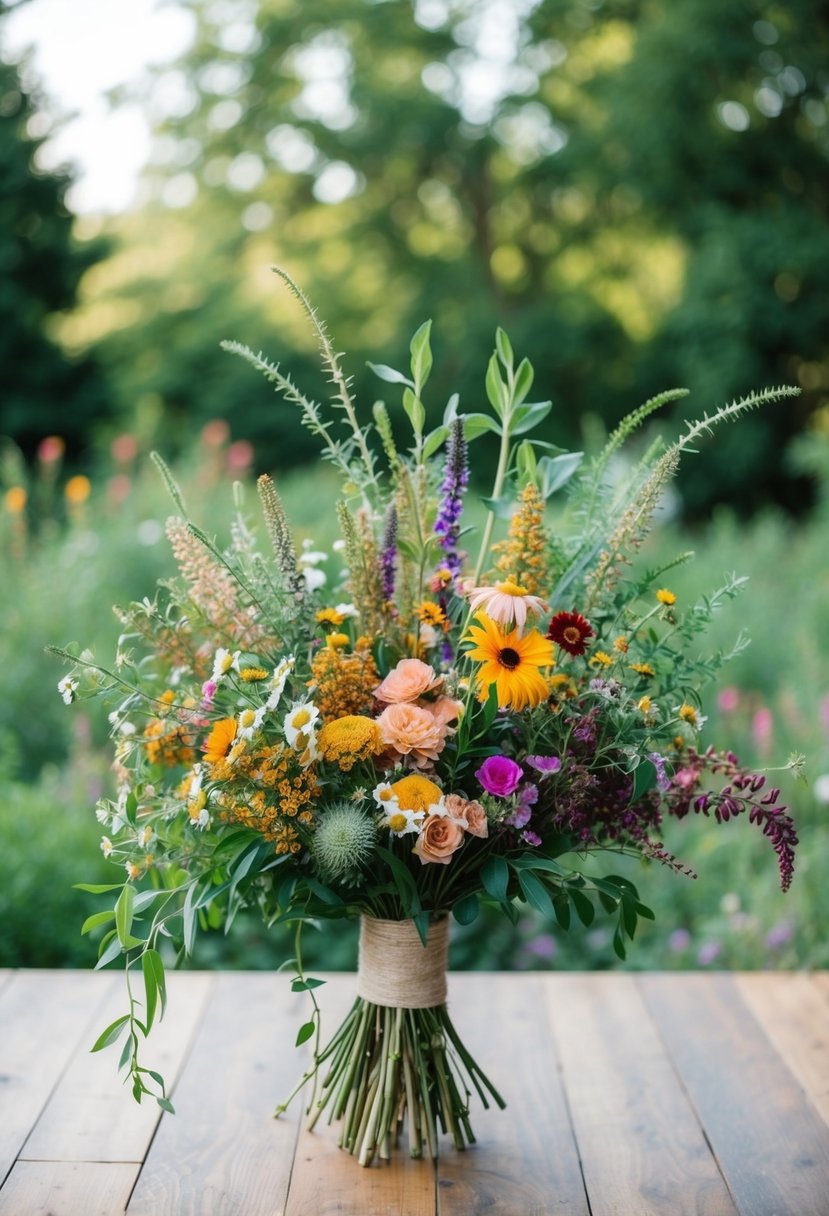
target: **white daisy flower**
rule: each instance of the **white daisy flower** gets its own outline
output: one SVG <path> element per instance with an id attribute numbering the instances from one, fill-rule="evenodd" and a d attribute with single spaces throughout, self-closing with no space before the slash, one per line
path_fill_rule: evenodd
<path id="1" fill-rule="evenodd" d="M 139 846 L 146 847 L 150 844 L 154 837 L 154 831 L 150 825 L 146 825 L 138 831 L 136 838 Z"/>
<path id="2" fill-rule="evenodd" d="M 356 618 L 359 614 L 354 604 L 349 602 L 343 602 L 345 603 L 340 603 L 335 606 L 335 611 L 346 618 Z"/>
<path id="3" fill-rule="evenodd" d="M 276 667 L 271 678 L 269 695 L 266 702 L 266 708 L 270 710 L 276 708 L 283 693 L 287 679 L 295 664 L 295 657 L 291 655 L 283 659 Z"/>
<path id="4" fill-rule="evenodd" d="M 313 592 L 325 586 L 327 579 L 325 572 L 308 565 L 302 565 L 301 569 L 308 591 Z"/>
<path id="5" fill-rule="evenodd" d="M 391 809 L 399 809 L 398 800 L 392 789 L 392 785 L 389 782 L 385 781 L 379 783 L 372 792 L 373 797 L 378 806 L 385 812 L 389 813 Z"/>
<path id="6" fill-rule="evenodd" d="M 267 712 L 267 706 L 262 706 L 256 710 L 249 708 L 244 709 L 239 713 L 237 721 L 238 725 L 238 734 L 240 738 L 251 739 L 260 729 Z"/>
<path id="7" fill-rule="evenodd" d="M 437 803 L 430 805 L 428 809 L 428 815 L 441 818 L 446 817 L 452 818 L 445 805 L 445 797 L 442 795 Z"/>
<path id="8" fill-rule="evenodd" d="M 301 732 L 308 735 L 313 733 L 314 726 L 319 718 L 319 710 L 311 701 L 295 704 L 286 716 L 283 723 L 283 731 L 286 739 L 291 747 L 296 747 L 297 738 Z"/>
<path id="9" fill-rule="evenodd" d="M 231 652 L 225 648 L 219 647 L 216 651 L 214 657 L 214 665 L 211 679 L 215 682 L 219 681 L 232 670 L 239 671 L 239 663 L 241 655 L 240 651 Z"/>
<path id="10" fill-rule="evenodd" d="M 79 686 L 79 682 L 74 677 L 67 675 L 58 682 L 57 687 L 65 704 L 68 705 L 72 704 L 76 698 L 77 690 Z"/>
<path id="11" fill-rule="evenodd" d="M 102 852 L 105 857 L 109 857 L 113 850 L 113 845 L 111 840 L 107 836 L 103 836 L 100 843 L 100 847 Z"/>
<path id="12" fill-rule="evenodd" d="M 381 826 L 388 828 L 394 836 L 400 837 L 409 834 L 419 834 L 422 828 L 422 824 L 426 813 L 422 811 L 402 810 L 398 807 L 389 812 L 381 822 Z"/>
<path id="13" fill-rule="evenodd" d="M 299 759 L 300 764 L 304 768 L 317 761 L 320 755 L 317 743 L 317 734 L 315 730 L 300 731 L 294 745 L 296 751 L 301 752 Z"/>

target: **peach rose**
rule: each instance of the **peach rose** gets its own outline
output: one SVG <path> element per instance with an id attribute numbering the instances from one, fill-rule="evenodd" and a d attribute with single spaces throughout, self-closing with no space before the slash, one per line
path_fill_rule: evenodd
<path id="1" fill-rule="evenodd" d="M 449 727 L 459 719 L 463 709 L 463 702 L 443 695 L 432 703 L 428 703 L 426 707 L 430 709 L 436 720 L 444 727 Z"/>
<path id="2" fill-rule="evenodd" d="M 446 796 L 444 803 L 446 809 L 450 816 L 457 820 L 469 834 L 485 839 L 488 835 L 488 824 L 484 807 L 477 801 L 469 801 L 457 794 L 451 794 Z"/>
<path id="3" fill-rule="evenodd" d="M 377 720 L 383 744 L 399 756 L 408 758 L 415 767 L 422 768 L 437 759 L 445 743 L 446 727 L 436 720 L 429 708 L 404 703 L 388 705 Z"/>
<path id="4" fill-rule="evenodd" d="M 443 676 L 436 677 L 432 667 L 415 658 L 400 660 L 396 666 L 374 690 L 374 694 L 377 699 L 388 704 L 411 703 L 425 693 L 437 691 L 443 684 Z"/>
<path id="5" fill-rule="evenodd" d="M 419 857 L 422 864 L 431 863 L 448 864 L 453 854 L 463 842 L 464 836 L 463 829 L 460 823 L 447 815 L 430 815 L 425 820 L 413 852 Z"/>

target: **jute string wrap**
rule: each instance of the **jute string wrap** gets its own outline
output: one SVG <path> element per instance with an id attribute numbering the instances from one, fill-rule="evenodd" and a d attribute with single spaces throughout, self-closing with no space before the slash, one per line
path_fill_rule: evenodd
<path id="1" fill-rule="evenodd" d="M 383 920 L 363 916 L 360 921 L 358 994 L 366 1000 L 380 1006 L 416 1009 L 444 1005 L 447 995 L 446 974 L 448 957 L 449 917 L 430 923 L 425 948 L 412 920 L 396 921 Z"/>

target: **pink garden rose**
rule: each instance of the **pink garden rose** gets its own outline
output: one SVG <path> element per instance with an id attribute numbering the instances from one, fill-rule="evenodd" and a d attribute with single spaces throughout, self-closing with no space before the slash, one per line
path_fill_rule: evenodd
<path id="1" fill-rule="evenodd" d="M 487 758 L 475 774 L 484 790 L 493 795 L 500 797 L 507 797 L 513 793 L 522 779 L 523 774 L 521 766 L 509 757 L 498 755 L 494 755 Z"/>
<path id="2" fill-rule="evenodd" d="M 443 684 L 443 676 L 436 677 L 432 667 L 415 658 L 402 659 L 396 666 L 374 690 L 374 694 L 377 699 L 388 704 L 410 703 L 414 701 L 427 692 L 436 692 Z"/>
<path id="3" fill-rule="evenodd" d="M 422 768 L 435 761 L 444 747 L 447 730 L 446 726 L 437 720 L 429 707 L 400 703 L 388 705 L 377 720 L 383 745 L 392 751 L 396 758 L 406 758 L 414 767 Z"/>
<path id="4" fill-rule="evenodd" d="M 457 794 L 448 794 L 444 801 L 445 808 L 449 815 L 460 823 L 468 833 L 480 838 L 486 838 L 488 834 L 488 825 L 485 810 L 479 801 L 470 801 Z"/>
<path id="5" fill-rule="evenodd" d="M 448 815 L 429 815 L 424 822 L 423 827 L 413 851 L 419 857 L 422 864 L 433 863 L 448 864 L 453 854 L 463 842 L 464 834 L 462 825 Z"/>

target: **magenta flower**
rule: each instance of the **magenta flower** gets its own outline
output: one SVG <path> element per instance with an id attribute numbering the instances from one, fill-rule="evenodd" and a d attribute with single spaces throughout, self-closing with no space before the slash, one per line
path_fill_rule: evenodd
<path id="1" fill-rule="evenodd" d="M 543 776 L 558 772 L 561 768 L 561 761 L 557 756 L 529 755 L 525 758 L 527 764 L 538 771 Z"/>
<path id="2" fill-rule="evenodd" d="M 500 755 L 494 755 L 487 758 L 475 774 L 484 790 L 498 797 L 507 797 L 515 791 L 523 775 L 521 766 L 508 757 Z"/>
<path id="3" fill-rule="evenodd" d="M 217 681 L 211 680 L 206 680 L 202 686 L 202 708 L 207 709 L 211 708 L 218 685 Z"/>

